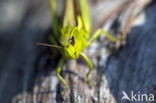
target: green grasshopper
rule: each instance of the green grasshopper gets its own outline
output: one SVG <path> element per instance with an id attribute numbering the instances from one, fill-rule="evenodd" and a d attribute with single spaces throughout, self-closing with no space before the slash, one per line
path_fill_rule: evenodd
<path id="1" fill-rule="evenodd" d="M 91 17 L 89 11 L 88 5 L 87 4 L 87 0 L 65 0 L 65 9 L 64 13 L 63 22 L 59 24 L 58 21 L 56 8 L 58 8 L 55 0 L 50 0 L 50 5 L 51 13 L 52 25 L 54 33 L 55 34 L 50 37 L 51 43 L 52 44 L 48 44 L 40 43 L 40 45 L 48 46 L 52 47 L 57 48 L 60 53 L 61 53 L 62 57 L 59 62 L 56 69 L 57 76 L 60 81 L 61 82 L 66 86 L 68 86 L 68 84 L 63 78 L 60 73 L 61 73 L 63 64 L 65 59 L 76 59 L 79 57 L 81 57 L 86 63 L 89 68 L 89 70 L 87 74 L 87 79 L 89 82 L 90 78 L 90 74 L 93 68 L 93 66 L 90 60 L 83 52 L 84 49 L 91 45 L 92 42 L 99 37 L 99 35 L 103 33 L 107 38 L 113 42 L 115 42 L 121 39 L 122 38 L 116 38 L 112 36 L 108 33 L 102 29 L 99 29 L 91 36 L 92 29 L 91 24 Z"/>

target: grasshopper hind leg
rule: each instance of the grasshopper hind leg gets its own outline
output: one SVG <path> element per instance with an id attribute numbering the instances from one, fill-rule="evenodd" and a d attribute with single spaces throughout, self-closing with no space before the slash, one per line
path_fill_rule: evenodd
<path id="1" fill-rule="evenodd" d="M 121 40 L 124 40 L 125 38 L 125 36 L 122 36 L 118 38 L 114 37 L 110 34 L 104 30 L 102 29 L 98 29 L 93 35 L 88 42 L 88 43 L 87 47 L 91 45 L 93 41 L 97 39 L 101 34 L 103 34 L 112 42 L 117 42 Z"/>

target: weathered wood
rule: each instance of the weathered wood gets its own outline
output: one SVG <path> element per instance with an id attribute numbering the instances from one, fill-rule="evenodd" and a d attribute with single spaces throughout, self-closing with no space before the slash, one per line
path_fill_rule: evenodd
<path id="1" fill-rule="evenodd" d="M 29 0 L 19 1 L 15 3 L 0 1 L 0 4 L 6 5 L 8 6 L 1 6 L 0 13 L 5 13 L 0 18 L 0 29 L 0 69 L 0 103 L 51 103 L 124 103 L 129 103 L 125 100 L 121 101 L 123 95 L 122 92 L 125 91 L 129 96 L 131 91 L 143 93 L 151 93 L 156 94 L 156 75 L 155 77 L 156 72 L 155 68 L 156 58 L 155 54 L 156 48 L 156 35 L 155 37 L 156 29 L 156 5 L 155 1 L 145 0 L 98 0 L 98 2 L 90 0 L 90 7 L 93 20 L 93 26 L 94 32 L 97 28 L 101 27 L 114 34 L 127 36 L 126 40 L 115 44 L 106 39 L 102 34 L 99 39 L 94 42 L 91 46 L 84 51 L 91 59 L 94 65 L 94 69 L 91 76 L 93 84 L 91 88 L 87 85 L 85 78 L 88 68 L 82 60 L 71 60 L 66 62 L 63 68 L 63 75 L 69 84 L 69 88 L 62 97 L 60 92 L 63 87 L 56 78 L 55 69 L 57 63 L 60 57 L 58 56 L 51 58 L 50 50 L 45 47 L 40 47 L 36 45 L 36 41 L 44 42 L 48 41 L 48 38 L 50 26 L 50 18 L 48 4 L 47 0 L 43 2 L 42 0 L 33 2 Z M 12 18 L 7 17 L 7 15 L 11 15 L 8 10 L 12 10 Z M 148 103 L 143 101 L 140 103 Z M 6 7 L 10 9 L 5 9 Z M 135 101 L 131 102 L 135 103 Z"/>

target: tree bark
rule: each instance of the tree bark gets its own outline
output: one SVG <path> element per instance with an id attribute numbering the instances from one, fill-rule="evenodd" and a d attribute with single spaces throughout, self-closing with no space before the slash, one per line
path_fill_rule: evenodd
<path id="1" fill-rule="evenodd" d="M 156 48 L 155 43 L 156 45 L 156 13 L 155 15 L 156 8 L 156 4 L 154 0 L 97 0 L 91 0 L 89 1 L 93 24 L 93 31 L 95 31 L 99 28 L 103 28 L 116 36 L 120 36 L 122 35 L 127 36 L 125 40 L 114 43 L 110 42 L 103 34 L 88 48 L 84 52 L 91 60 L 94 66 L 94 69 L 91 75 L 92 86 L 90 88 L 86 82 L 86 75 L 88 68 L 82 59 L 74 60 L 67 60 L 63 67 L 62 75 L 69 84 L 69 86 L 64 95 L 60 95 L 64 87 L 58 80 L 56 76 L 55 69 L 60 56 L 51 54 L 52 49 L 35 45 L 38 42 L 47 42 L 51 29 L 50 14 L 49 12 L 48 1 L 43 1 L 41 0 L 37 1 L 25 0 L 16 2 L 12 2 L 8 0 L 8 2 L 4 1 L 0 1 L 1 7 L 0 13 L 5 13 L 1 16 L 0 21 L 0 44 L 1 49 L 0 53 L 0 102 L 5 103 L 82 103 L 129 103 L 130 101 L 126 100 L 121 101 L 124 91 L 130 96 L 132 91 L 138 94 L 153 94 L 155 97 L 156 91 L 156 68 L 155 70 L 156 62 L 156 58 L 155 54 Z M 148 103 L 149 101 L 140 101 L 140 103 Z M 137 101 L 131 101 L 133 103 L 137 103 Z M 11 10 L 11 13 L 8 11 Z"/>

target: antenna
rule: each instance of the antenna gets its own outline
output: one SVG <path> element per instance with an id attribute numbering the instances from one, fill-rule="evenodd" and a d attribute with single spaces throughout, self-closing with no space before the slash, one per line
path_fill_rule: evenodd
<path id="1" fill-rule="evenodd" d="M 48 44 L 44 43 L 39 43 L 41 42 L 37 43 L 37 45 L 45 46 L 49 47 L 58 48 L 63 48 L 61 46 Z"/>

